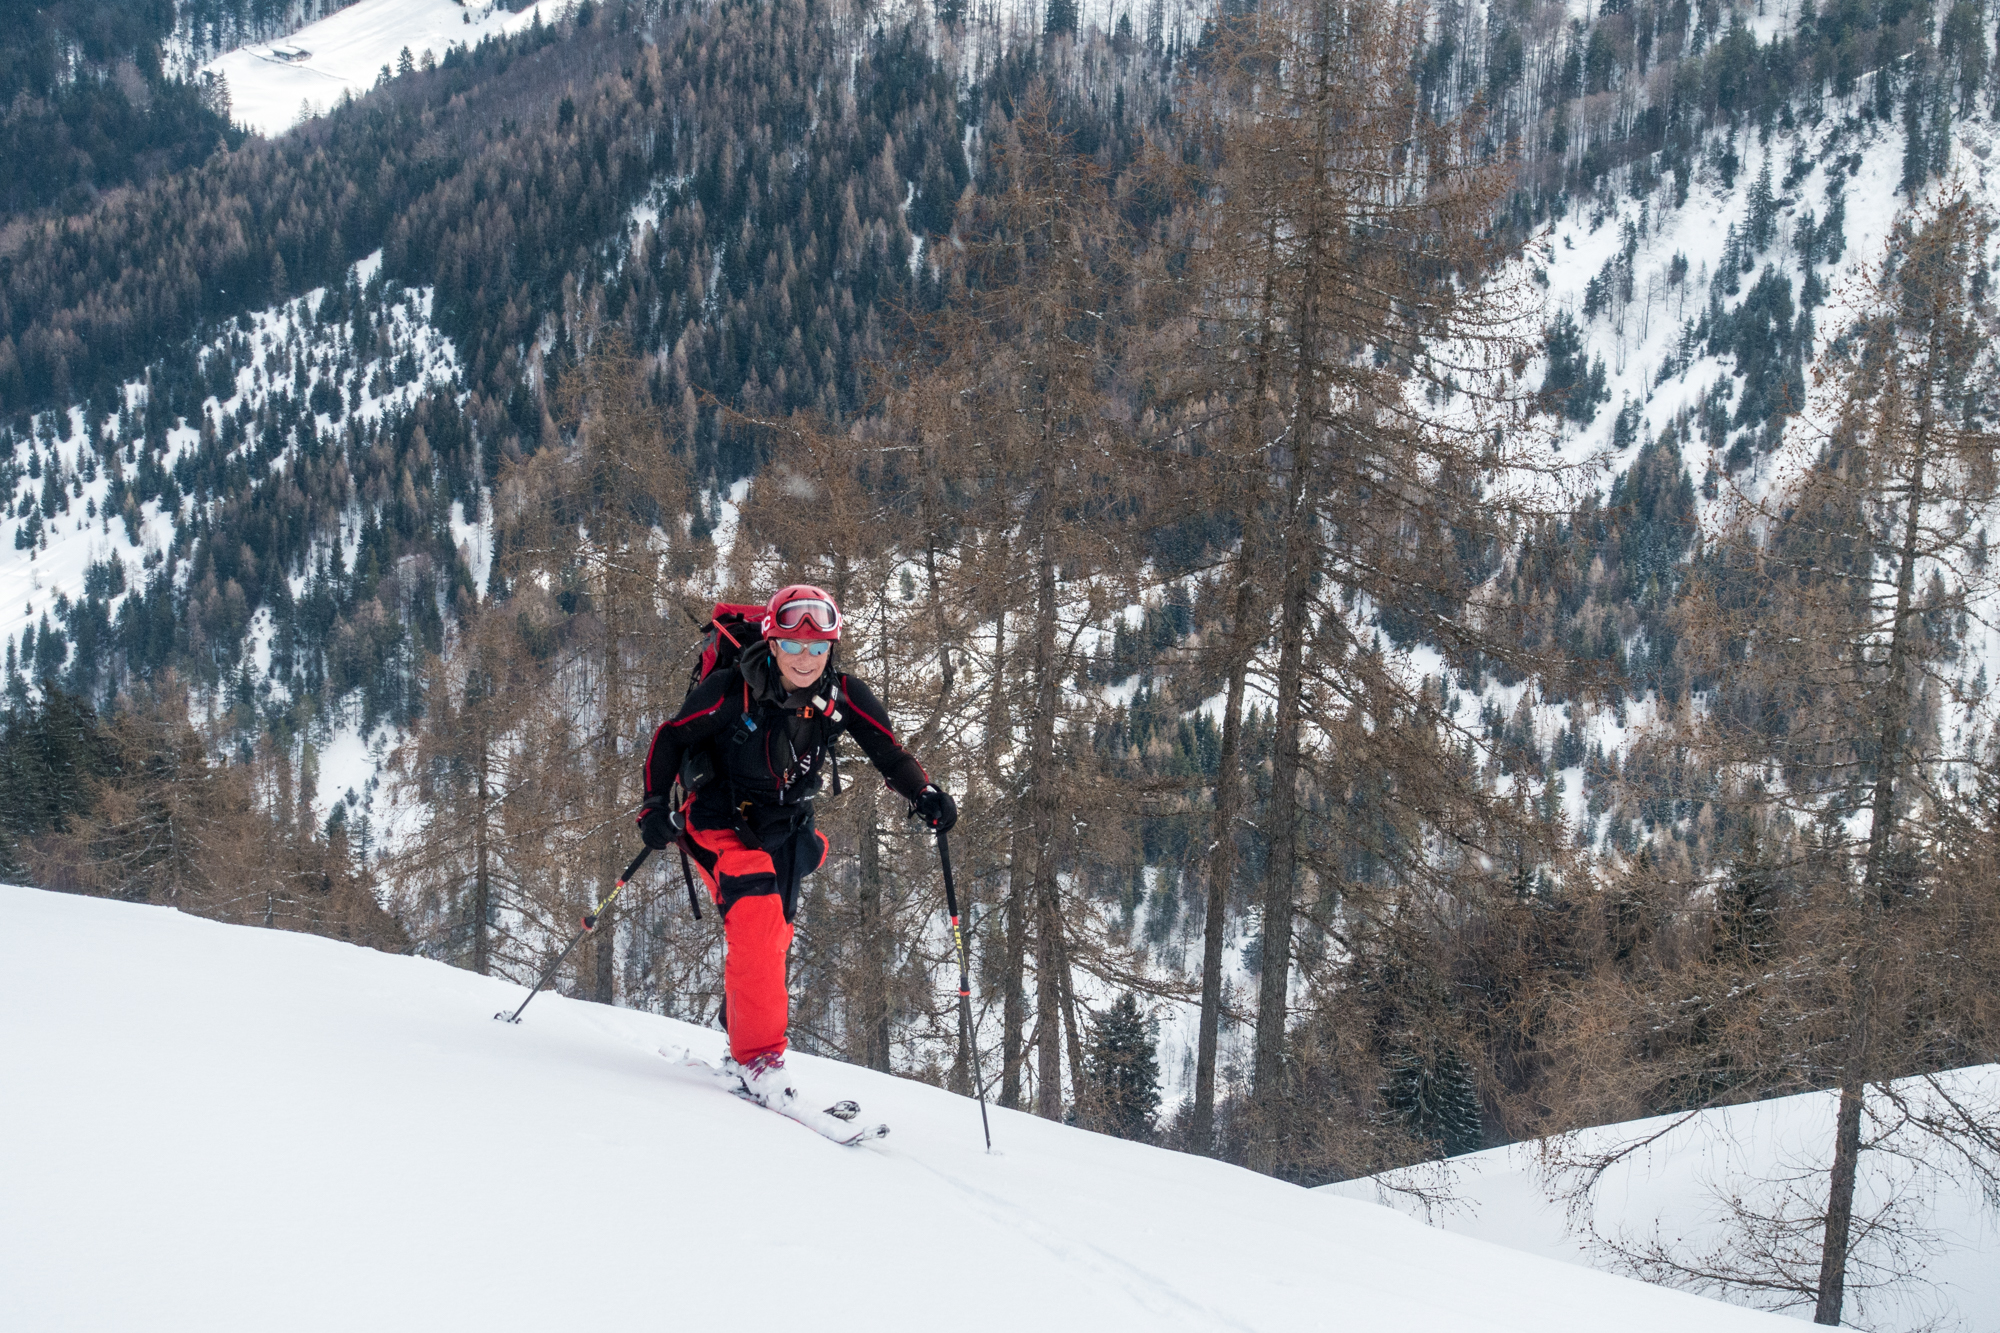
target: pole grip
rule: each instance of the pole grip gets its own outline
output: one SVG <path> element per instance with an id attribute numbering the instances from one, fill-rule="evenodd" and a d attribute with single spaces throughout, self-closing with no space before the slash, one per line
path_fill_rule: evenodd
<path id="1" fill-rule="evenodd" d="M 955 922 L 959 916 L 947 837 L 945 830 L 939 829 L 936 835 L 947 900 L 948 914 Z"/>
<path id="2" fill-rule="evenodd" d="M 593 932 L 599 919 L 651 854 L 651 847 L 642 847 L 641 851 L 627 866 L 618 878 L 613 888 L 582 920 L 582 928 L 586 933 Z"/>
<path id="3" fill-rule="evenodd" d="M 617 888 L 622 888 L 627 883 L 650 856 L 653 849 L 649 846 L 642 846 L 639 852 L 627 866 L 618 879 Z"/>

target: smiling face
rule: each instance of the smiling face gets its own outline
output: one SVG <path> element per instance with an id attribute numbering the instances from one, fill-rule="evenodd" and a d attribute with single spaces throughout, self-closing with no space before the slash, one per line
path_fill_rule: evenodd
<path id="1" fill-rule="evenodd" d="M 776 640 L 771 640 L 772 654 L 788 687 L 795 690 L 810 687 L 820 678 L 828 659 L 826 655 L 815 656 L 806 651 L 786 652 Z M 817 647 L 819 644 L 801 644 L 803 648 Z"/>

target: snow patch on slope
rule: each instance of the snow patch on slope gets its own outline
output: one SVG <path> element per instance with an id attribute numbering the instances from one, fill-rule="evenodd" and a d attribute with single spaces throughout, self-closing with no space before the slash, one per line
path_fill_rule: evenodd
<path id="1" fill-rule="evenodd" d="M 22 470 L 13 491 L 0 498 L 18 520 L 0 523 L 0 640 L 13 639 L 49 611 L 57 596 L 80 602 L 89 565 L 118 557 L 124 566 L 128 592 L 110 600 L 113 621 L 125 596 L 140 590 L 174 540 L 178 524 L 195 517 L 196 502 L 183 497 L 179 507 L 163 512 L 157 499 L 147 501 L 132 529 L 104 508 L 113 473 L 91 446 L 82 407 L 69 409 L 68 440 L 54 439 L 54 413 L 36 419 L 42 439 L 18 442 L 12 459 Z M 405 289 L 381 325 L 378 346 L 366 363 L 349 368 L 347 385 L 319 364 L 340 354 L 340 328 L 315 327 L 313 315 L 329 293 L 322 287 L 224 326 L 195 351 L 200 362 L 249 345 L 228 397 L 208 396 L 199 417 L 170 425 L 160 465 L 168 473 L 202 446 L 202 423 L 255 414 L 275 388 L 294 387 L 306 396 L 323 383 L 355 397 L 350 415 L 366 422 L 408 407 L 435 386 L 453 384 L 460 370 L 455 345 L 430 323 L 432 292 L 428 287 Z M 147 382 L 139 378 L 125 384 L 99 429 L 106 442 L 135 435 L 146 408 Z M 48 482 L 27 473 L 31 453 L 45 475 L 52 459 L 60 465 L 66 507 L 41 521 L 44 541 L 22 546 Z M 135 476 L 142 439 L 131 438 L 119 453 L 127 480 Z M 365 287 L 380 264 L 380 251 L 352 266 L 356 283 Z M 328 437 L 339 429 L 334 414 L 325 410 L 311 415 L 312 429 Z M 284 448 L 268 465 L 269 475 L 278 476 L 296 452 L 295 443 Z M 247 458 L 255 450 L 247 440 L 234 453 Z"/>

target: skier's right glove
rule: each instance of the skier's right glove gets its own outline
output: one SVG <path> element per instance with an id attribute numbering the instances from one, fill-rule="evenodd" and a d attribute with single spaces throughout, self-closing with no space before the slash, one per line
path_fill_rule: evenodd
<path id="1" fill-rule="evenodd" d="M 920 792 L 913 803 L 913 813 L 929 827 L 940 833 L 947 832 L 954 826 L 957 814 L 954 800 L 948 793 L 934 785 L 928 785 Z"/>
<path id="2" fill-rule="evenodd" d="M 656 803 L 649 802 L 641 807 L 635 822 L 642 840 L 646 846 L 656 851 L 664 850 L 675 842 L 679 827 L 670 804 L 664 801 Z"/>

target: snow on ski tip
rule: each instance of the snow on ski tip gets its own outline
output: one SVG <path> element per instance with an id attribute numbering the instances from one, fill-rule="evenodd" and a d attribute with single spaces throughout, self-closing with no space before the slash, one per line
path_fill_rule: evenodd
<path id="1" fill-rule="evenodd" d="M 712 1063 L 682 1048 L 661 1045 L 659 1053 L 680 1067 L 701 1072 L 721 1087 L 746 1102 L 789 1119 L 838 1144 L 852 1146 L 886 1137 L 890 1131 L 888 1124 L 853 1124 L 860 1111 L 858 1103 L 846 1098 L 819 1112 L 795 1105 L 783 1106 L 770 1105 L 749 1095 L 738 1078 Z"/>

